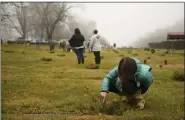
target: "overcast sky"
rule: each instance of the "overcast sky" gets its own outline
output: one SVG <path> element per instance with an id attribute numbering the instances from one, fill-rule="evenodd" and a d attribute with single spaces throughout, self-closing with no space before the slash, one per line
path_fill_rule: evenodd
<path id="1" fill-rule="evenodd" d="M 156 29 L 161 28 L 172 25 L 173 24 L 184 17 L 184 4 L 182 3 L 84 3 L 86 7 L 85 11 L 83 12 L 79 12 L 79 13 L 82 17 L 94 20 L 97 22 L 99 33 L 106 37 L 106 38 L 111 44 L 115 42 L 118 44 L 123 45 L 128 45 L 139 38 L 146 34 L 155 30 Z"/>

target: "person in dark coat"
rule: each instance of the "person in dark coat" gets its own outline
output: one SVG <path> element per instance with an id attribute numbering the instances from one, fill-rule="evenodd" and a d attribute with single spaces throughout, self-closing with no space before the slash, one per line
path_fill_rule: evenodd
<path id="1" fill-rule="evenodd" d="M 67 52 L 66 41 L 63 41 L 61 44 L 63 51 L 63 52 Z"/>
<path id="2" fill-rule="evenodd" d="M 114 42 L 113 47 L 116 48 L 116 43 L 115 44 Z"/>
<path id="3" fill-rule="evenodd" d="M 78 62 L 78 64 L 82 64 L 80 63 L 84 64 L 84 56 L 83 54 L 84 50 L 84 43 L 85 39 L 83 35 L 81 33 L 79 29 L 80 28 L 75 28 L 74 32 L 76 33 L 71 37 L 71 39 L 69 41 L 70 46 L 71 46 L 76 54 Z"/>

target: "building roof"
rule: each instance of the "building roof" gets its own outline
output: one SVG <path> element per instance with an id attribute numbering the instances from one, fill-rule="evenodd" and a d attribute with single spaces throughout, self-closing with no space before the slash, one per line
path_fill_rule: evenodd
<path id="1" fill-rule="evenodd" d="M 167 40 L 174 40 L 181 39 L 185 39 L 184 34 L 184 32 L 169 32 L 167 36 Z"/>

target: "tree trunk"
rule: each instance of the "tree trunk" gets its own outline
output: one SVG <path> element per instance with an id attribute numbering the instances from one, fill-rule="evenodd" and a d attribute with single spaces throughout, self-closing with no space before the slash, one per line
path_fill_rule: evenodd
<path id="1" fill-rule="evenodd" d="M 43 25 L 44 27 L 43 23 L 40 27 L 41 27 L 40 35 L 40 39 L 43 40 L 44 36 L 45 27 L 44 29 Z"/>
<path id="2" fill-rule="evenodd" d="M 48 27 L 47 27 L 46 31 L 47 29 L 47 37 L 49 44 L 50 52 L 54 52 L 54 43 L 52 41 L 52 37 L 53 31 L 50 31 Z"/>
<path id="3" fill-rule="evenodd" d="M 50 52 L 53 52 L 54 50 L 54 44 L 52 42 L 52 35 L 49 35 L 48 33 L 47 37 L 48 39 Z"/>
<path id="4" fill-rule="evenodd" d="M 40 39 L 43 40 L 44 35 L 43 30 L 42 30 L 40 34 Z"/>

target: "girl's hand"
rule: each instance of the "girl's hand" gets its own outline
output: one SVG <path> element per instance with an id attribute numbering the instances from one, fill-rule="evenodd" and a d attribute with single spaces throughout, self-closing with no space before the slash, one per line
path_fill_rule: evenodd
<path id="1" fill-rule="evenodd" d="M 100 94 L 103 99 L 103 103 L 104 103 L 107 97 L 108 93 L 106 92 L 101 92 Z"/>

